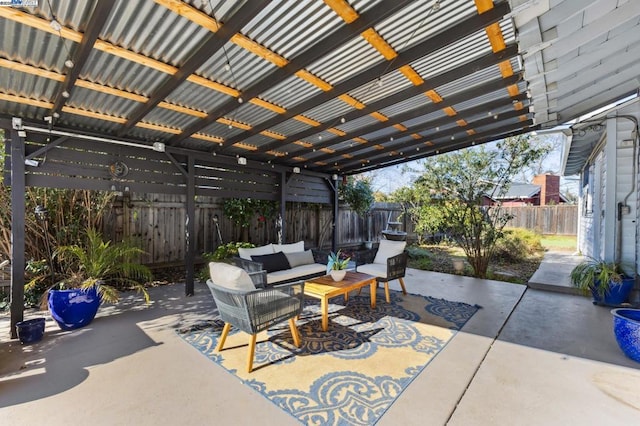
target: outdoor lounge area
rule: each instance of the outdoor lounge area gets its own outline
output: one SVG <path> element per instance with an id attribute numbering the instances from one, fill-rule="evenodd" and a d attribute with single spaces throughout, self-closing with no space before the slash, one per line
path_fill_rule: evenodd
<path id="1" fill-rule="evenodd" d="M 432 359 L 383 414 L 377 424 L 481 425 L 506 424 L 558 425 L 567 424 L 634 424 L 640 408 L 640 365 L 626 358 L 618 349 L 610 329 L 611 319 L 608 308 L 595 306 L 585 297 L 530 289 L 526 286 L 409 269 L 404 282 L 413 293 L 482 306 Z M 215 317 L 211 295 L 203 283 L 198 283 L 194 297 L 184 299 L 182 284 L 152 288 L 153 305 L 146 307 L 132 295 L 114 307 L 103 307 L 91 326 L 72 332 L 62 332 L 49 319 L 43 341 L 26 347 L 4 334 L 0 340 L 0 413 L 7 424 L 66 424 L 70 412 L 76 424 L 226 424 L 249 425 L 259 422 L 268 425 L 299 425 L 299 421 L 247 384 L 185 342 L 176 332 Z M 256 369 L 256 374 L 279 374 L 278 364 Z M 244 357 L 247 337 L 242 337 L 244 346 L 238 348 Z M 396 280 L 391 289 L 401 290 Z M 309 337 L 301 327 L 302 340 Z"/>
<path id="2" fill-rule="evenodd" d="M 251 241 L 235 229 L 217 202 L 231 198 L 271 203 L 271 223 L 261 216 L 262 244 L 303 244 L 295 253 L 330 247 L 335 253 L 347 237 L 364 243 L 341 213 L 340 184 L 353 177 L 432 160 L 440 155 L 526 134 L 559 134 L 566 141 L 565 173 L 580 173 L 579 250 L 608 259 L 631 259 L 629 270 L 637 289 L 640 254 L 639 122 L 640 116 L 640 1 L 574 0 L 135 0 L 0 0 L 0 135 L 4 198 L 0 263 L 9 306 L 0 316 L 0 425 L 258 425 L 510 425 L 637 424 L 640 417 L 640 364 L 626 357 L 615 344 L 610 307 L 595 306 L 588 298 L 549 289 L 566 281 L 566 274 L 551 257 L 542 261 L 553 277 L 528 286 L 406 268 L 405 255 L 389 256 L 340 292 L 296 281 L 306 267 L 323 274 L 324 263 L 315 261 L 273 272 L 260 282 L 294 280 L 289 291 L 267 289 L 264 296 L 291 309 L 260 311 L 274 317 L 252 322 L 249 333 L 231 327 L 214 302 L 214 291 L 197 276 L 196 266 L 205 252 L 223 245 L 219 224 L 226 241 Z M 32 249 L 56 286 L 56 272 L 49 238 L 58 230 L 48 225 L 51 215 L 63 216 L 82 202 L 56 209 L 50 196 L 24 196 L 34 191 L 74 190 L 113 195 L 118 205 L 116 215 L 93 215 L 114 241 L 138 236 L 153 247 L 136 266 L 180 265 L 181 282 L 149 288 L 150 305 L 138 294 L 128 293 L 116 304 L 103 303 L 94 322 L 74 330 L 61 330 L 48 312 L 27 309 L 26 273 Z M 38 316 L 46 319 L 43 339 L 31 344 L 20 344 L 16 324 Z M 324 217 L 301 214 L 300 204 L 321 206 Z M 166 214 L 148 213 L 155 204 L 172 209 Z M 628 102 L 605 112 L 594 112 L 623 99 Z M 218 301 L 239 296 L 228 290 Z M 252 256 L 243 263 L 266 264 Z"/>

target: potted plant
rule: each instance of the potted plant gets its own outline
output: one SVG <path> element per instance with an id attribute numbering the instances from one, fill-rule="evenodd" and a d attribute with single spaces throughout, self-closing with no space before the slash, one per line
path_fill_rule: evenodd
<path id="1" fill-rule="evenodd" d="M 613 329 L 616 340 L 620 348 L 626 356 L 640 363 L 640 309 L 626 308 L 616 308 L 611 310 L 613 317 Z"/>
<path id="2" fill-rule="evenodd" d="M 134 261 L 133 258 L 144 251 L 127 241 L 116 243 L 105 241 L 95 229 L 87 229 L 85 245 L 60 246 L 53 255 L 68 271 L 68 277 L 54 284 L 45 294 L 48 306 L 53 318 L 63 330 L 71 330 L 85 326 L 93 320 L 101 302 L 114 303 L 119 300 L 120 292 L 113 284 L 128 284 L 144 295 L 145 302 L 149 303 L 149 295 L 143 284 L 151 279 L 151 273 L 149 268 Z M 32 285 L 33 281 L 27 285 Z"/>
<path id="3" fill-rule="evenodd" d="M 329 272 L 334 281 L 341 281 L 345 277 L 350 259 L 351 257 L 341 258 L 341 250 L 338 250 L 336 253 L 332 252 L 328 255 L 328 261 L 327 268 Z"/>
<path id="4" fill-rule="evenodd" d="M 615 305 L 619 305 L 626 302 L 634 284 L 634 279 L 625 277 L 620 264 L 615 262 L 608 262 L 590 257 L 579 264 L 575 266 L 570 275 L 572 285 L 586 294 L 591 293 L 595 304 Z"/>

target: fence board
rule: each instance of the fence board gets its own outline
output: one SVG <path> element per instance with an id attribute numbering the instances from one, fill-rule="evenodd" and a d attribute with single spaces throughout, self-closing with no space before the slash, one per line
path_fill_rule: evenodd
<path id="1" fill-rule="evenodd" d="M 510 227 L 523 228 L 537 231 L 542 234 L 559 235 L 577 235 L 578 219 L 578 205 L 554 205 L 552 206 L 530 206 L 504 207 L 505 211 L 514 216 L 506 225 Z"/>

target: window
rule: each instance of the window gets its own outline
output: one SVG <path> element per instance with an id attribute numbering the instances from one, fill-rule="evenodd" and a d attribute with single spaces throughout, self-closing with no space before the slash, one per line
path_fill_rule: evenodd
<path id="1" fill-rule="evenodd" d="M 582 179 L 583 210 L 583 216 L 590 216 L 593 212 L 593 204 L 594 182 L 594 165 L 592 164 L 584 169 Z"/>

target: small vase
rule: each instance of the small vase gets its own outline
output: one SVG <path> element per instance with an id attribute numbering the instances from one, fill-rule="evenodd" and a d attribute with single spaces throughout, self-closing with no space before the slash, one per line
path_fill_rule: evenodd
<path id="1" fill-rule="evenodd" d="M 345 276 L 347 271 L 345 270 L 331 270 L 330 273 L 331 276 L 334 281 L 338 282 L 343 280 Z"/>

